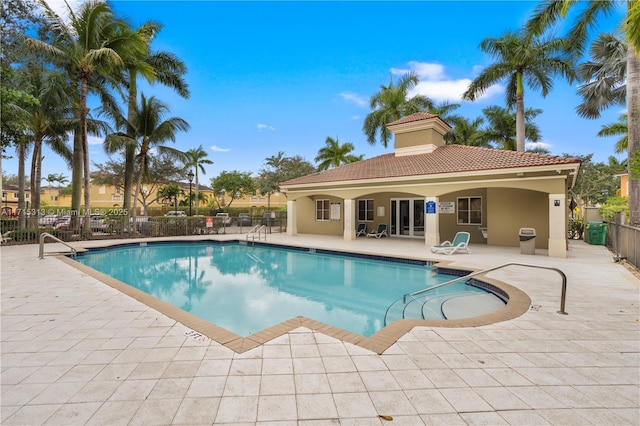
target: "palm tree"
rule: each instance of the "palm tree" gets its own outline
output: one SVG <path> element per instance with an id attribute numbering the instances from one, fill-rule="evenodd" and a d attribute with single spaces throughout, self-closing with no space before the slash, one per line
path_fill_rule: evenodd
<path id="1" fill-rule="evenodd" d="M 76 90 L 76 109 L 74 113 L 79 123 L 74 138 L 72 169 L 72 210 L 79 211 L 84 176 L 85 225 L 84 231 L 87 235 L 91 232 L 88 218 L 90 211 L 90 189 L 89 158 L 87 137 L 88 131 L 87 119 L 89 112 L 87 105 L 87 99 L 93 84 L 97 82 L 96 76 L 110 77 L 124 66 L 123 57 L 145 52 L 147 47 L 141 38 L 129 29 L 124 21 L 116 19 L 108 4 L 100 1 L 88 1 L 82 4 L 76 14 L 69 6 L 69 25 L 57 15 L 44 0 L 39 0 L 45 11 L 47 20 L 52 32 L 51 44 L 32 38 L 27 38 L 27 45 L 39 52 L 47 54 L 54 64 L 66 72 Z"/>
<path id="2" fill-rule="evenodd" d="M 328 170 L 329 168 L 338 167 L 344 164 L 348 164 L 354 162 L 359 161 L 363 159 L 363 155 L 358 156 L 350 154 L 355 148 L 352 143 L 339 144 L 338 138 L 334 139 L 330 137 L 326 137 L 326 146 L 320 149 L 314 161 L 319 162 L 317 167 L 318 171 Z"/>
<path id="3" fill-rule="evenodd" d="M 611 0 L 604 0 L 585 2 L 577 2 L 573 0 L 545 0 L 538 5 L 533 16 L 527 23 L 527 30 L 533 34 L 541 34 L 548 30 L 552 30 L 556 23 L 565 17 L 569 9 L 578 9 L 580 13 L 567 34 L 568 49 L 577 56 L 582 56 L 588 36 L 588 32 L 597 24 L 598 16 L 608 16 L 614 9 L 619 1 Z M 628 34 L 631 38 L 627 48 L 626 79 L 626 100 L 628 119 L 628 164 L 634 164 L 640 156 L 640 61 L 637 55 L 638 37 L 640 25 L 640 13 L 636 2 L 627 1 L 628 12 L 624 20 Z M 630 224 L 635 225 L 640 224 L 640 171 L 630 166 L 629 196 Z"/>
<path id="4" fill-rule="evenodd" d="M 195 171 L 195 197 L 196 203 L 195 214 L 198 215 L 198 211 L 199 205 L 201 200 L 198 195 L 199 191 L 199 172 L 200 170 L 203 174 L 207 174 L 204 167 L 205 164 L 213 165 L 213 161 L 207 159 L 208 154 L 203 148 L 201 144 L 198 148 L 194 149 L 190 149 L 184 153 L 185 161 L 185 168 L 189 169 L 194 167 Z"/>
<path id="5" fill-rule="evenodd" d="M 127 95 L 127 121 L 134 122 L 137 106 L 137 100 L 138 96 L 137 85 L 138 76 L 142 76 L 150 83 L 156 81 L 174 89 L 181 97 L 188 98 L 189 94 L 188 86 L 183 77 L 186 72 L 186 66 L 182 61 L 170 52 L 161 51 L 152 53 L 148 49 L 155 35 L 161 30 L 162 26 L 156 22 L 148 21 L 142 25 L 135 31 L 148 48 L 136 55 L 130 55 L 123 59 L 125 63 L 121 84 L 128 88 Z M 124 210 L 130 211 L 135 166 L 136 144 L 125 146 L 124 201 Z M 128 137 L 135 140 L 135 135 L 131 132 Z"/>
<path id="6" fill-rule="evenodd" d="M 524 33 L 508 32 L 499 38 L 490 37 L 483 40 L 480 45 L 481 50 L 495 58 L 496 62 L 483 70 L 479 76 L 471 83 L 468 89 L 463 95 L 464 99 L 474 101 L 490 87 L 503 80 L 507 80 L 506 94 L 506 104 L 508 108 L 516 107 L 516 142 L 517 151 L 525 151 L 525 119 L 524 92 L 525 82 L 531 89 L 539 89 L 545 98 L 553 86 L 552 76 L 558 74 L 572 82 L 575 76 L 572 63 L 563 52 L 564 42 L 560 39 L 541 40 Z"/>
<path id="7" fill-rule="evenodd" d="M 615 152 L 619 154 L 627 151 L 628 147 L 628 118 L 627 114 L 620 114 L 618 122 L 602 125 L 601 129 L 596 135 L 600 137 L 617 136 L 622 136 L 616 143 L 615 148 Z"/>
<path id="8" fill-rule="evenodd" d="M 517 150 L 517 116 L 507 109 L 497 106 L 492 106 L 483 109 L 483 113 L 486 119 L 488 126 L 482 130 L 478 138 L 486 143 L 491 142 L 496 143 L 498 148 L 505 150 Z M 539 129 L 532 120 L 543 111 L 541 109 L 529 109 L 524 111 L 524 119 L 527 124 L 525 128 L 525 138 L 533 142 L 538 142 L 541 138 Z"/>
<path id="9" fill-rule="evenodd" d="M 381 142 L 386 149 L 392 133 L 385 127 L 390 123 L 411 114 L 422 111 L 426 111 L 434 107 L 433 102 L 425 96 L 419 94 L 407 99 L 408 93 L 418 84 L 418 78 L 416 74 L 412 72 L 401 77 L 397 85 L 391 80 L 388 86 L 381 85 L 379 92 L 373 95 L 370 100 L 370 107 L 372 110 L 365 119 L 363 129 L 368 141 L 371 145 L 375 145 L 376 141 L 376 137 L 379 133 Z"/>
<path id="10" fill-rule="evenodd" d="M 176 184 L 167 185 L 159 188 L 158 193 L 158 199 L 165 201 L 173 202 L 175 211 L 177 212 L 178 202 L 177 200 L 178 196 L 184 195 L 184 191 L 180 187 L 180 186 Z"/>
<path id="11" fill-rule="evenodd" d="M 584 100 L 577 108 L 577 112 L 580 116 L 593 119 L 600 117 L 601 111 L 611 106 L 625 104 L 626 92 L 627 44 L 622 40 L 611 33 L 603 33 L 598 36 L 589 49 L 592 60 L 579 65 L 577 71 L 578 79 L 584 83 L 578 87 L 578 92 Z"/>
<path id="12" fill-rule="evenodd" d="M 169 141 L 175 142 L 176 132 L 189 130 L 189 124 L 181 118 L 173 117 L 163 121 L 163 116 L 169 109 L 166 104 L 158 100 L 153 96 L 147 99 L 142 92 L 140 105 L 135 114 L 135 120 L 127 123 L 127 134 L 112 134 L 108 135 L 105 141 L 105 150 L 112 152 L 119 150 L 124 146 L 137 144 L 138 148 L 137 161 L 139 165 L 137 175 L 137 183 L 134 196 L 133 215 L 136 214 L 138 196 L 140 192 L 143 177 L 148 175 L 149 156 L 152 148 L 156 148 L 160 153 L 166 153 L 183 159 L 184 153 L 163 144 Z M 130 138 L 128 134 L 135 134 L 135 139 Z"/>
<path id="13" fill-rule="evenodd" d="M 469 120 L 463 117 L 456 117 L 449 120 L 453 125 L 452 130 L 444 135 L 445 143 L 462 145 L 475 146 L 491 147 L 491 144 L 483 137 L 483 133 L 480 127 L 484 122 L 483 118 L 479 117 L 472 121 Z"/>
<path id="14" fill-rule="evenodd" d="M 62 157 L 71 165 L 72 152 L 66 144 L 66 132 L 73 129 L 73 122 L 67 119 L 71 111 L 71 100 L 67 93 L 68 85 L 61 73 L 46 70 L 41 67 L 31 65 L 22 69 L 25 79 L 25 86 L 30 94 L 38 100 L 38 104 L 27 107 L 30 115 L 28 132 L 33 144 L 31 171 L 31 201 L 33 210 L 40 211 L 40 190 L 42 178 L 41 174 L 43 157 L 42 152 L 42 143 L 46 143 L 51 149 Z"/>

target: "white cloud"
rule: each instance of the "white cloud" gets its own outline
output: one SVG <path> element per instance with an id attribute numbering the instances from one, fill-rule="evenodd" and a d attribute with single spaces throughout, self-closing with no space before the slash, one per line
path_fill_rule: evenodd
<path id="1" fill-rule="evenodd" d="M 359 115 L 355 115 L 350 118 L 355 121 L 360 119 L 361 117 Z"/>
<path id="2" fill-rule="evenodd" d="M 418 94 L 423 95 L 440 102 L 445 101 L 460 102 L 462 99 L 462 95 L 468 88 L 472 80 L 469 78 L 455 79 L 449 78 L 446 74 L 444 65 L 436 63 L 431 63 L 414 61 L 410 61 L 408 69 L 394 68 L 390 69 L 393 75 L 403 75 L 409 72 L 414 72 L 420 80 L 416 87 L 407 95 L 411 97 Z M 504 87 L 500 85 L 494 85 L 485 91 L 477 100 L 487 99 L 496 95 L 504 92 Z M 482 69 L 476 65 L 471 72 L 475 75 Z"/>
<path id="3" fill-rule="evenodd" d="M 352 92 L 342 92 L 338 94 L 345 100 L 345 101 L 354 103 L 359 106 L 363 107 L 367 105 L 369 103 L 368 102 L 367 98 Z"/>
<path id="4" fill-rule="evenodd" d="M 87 141 L 89 145 L 100 145 L 104 143 L 104 138 L 90 135 L 87 135 Z"/>
<path id="5" fill-rule="evenodd" d="M 544 149 L 551 151 L 551 150 L 553 146 L 551 143 L 545 142 L 528 142 L 524 145 L 526 149 L 535 149 L 539 148 Z"/>
<path id="6" fill-rule="evenodd" d="M 213 151 L 216 152 L 227 152 L 231 151 L 230 149 L 226 148 L 221 148 L 215 145 L 213 145 L 209 148 Z"/>
<path id="7" fill-rule="evenodd" d="M 275 127 L 266 124 L 258 123 L 257 126 L 258 129 L 261 130 L 269 130 L 274 131 L 276 130 Z"/>
<path id="8" fill-rule="evenodd" d="M 64 0 L 46 0 L 47 3 L 52 10 L 59 16 L 64 20 L 68 20 L 69 16 L 67 5 L 66 5 Z M 70 7 L 74 12 L 74 13 L 78 11 L 79 6 L 85 1 L 81 0 L 67 0 Z"/>

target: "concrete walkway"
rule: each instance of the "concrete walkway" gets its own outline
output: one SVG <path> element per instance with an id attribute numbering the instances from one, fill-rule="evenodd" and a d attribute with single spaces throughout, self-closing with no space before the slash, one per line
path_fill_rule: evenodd
<path id="1" fill-rule="evenodd" d="M 415 328 L 380 355 L 302 327 L 242 354 L 191 333 L 188 328 L 51 256 L 39 261 L 36 245 L 1 247 L 1 424 L 6 425 L 143 425 L 182 424 L 375 425 L 454 425 L 458 424 L 525 425 L 640 425 L 640 295 L 638 279 L 614 261 L 606 248 L 571 240 L 568 259 L 552 259 L 539 249 L 536 256 L 521 255 L 518 248 L 471 246 L 472 254 L 432 255 L 420 241 L 361 238 L 350 243 L 333 237 L 273 235 L 268 238 L 272 242 L 453 261 L 454 265 L 482 269 L 509 262 L 529 263 L 562 269 L 568 277 L 566 315 L 559 315 L 560 277 L 552 271 L 512 267 L 488 275 L 524 290 L 532 300 L 531 310 L 514 320 L 473 328 Z M 79 247 L 106 245 L 101 241 L 74 243 Z M 47 252 L 59 248 L 54 244 L 46 244 Z"/>

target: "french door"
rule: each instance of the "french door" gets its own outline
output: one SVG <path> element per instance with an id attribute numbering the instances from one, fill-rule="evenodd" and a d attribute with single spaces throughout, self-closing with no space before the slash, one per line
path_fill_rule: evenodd
<path id="1" fill-rule="evenodd" d="M 390 235 L 400 237 L 424 237 L 425 233 L 424 224 L 424 199 L 391 199 L 390 214 Z"/>

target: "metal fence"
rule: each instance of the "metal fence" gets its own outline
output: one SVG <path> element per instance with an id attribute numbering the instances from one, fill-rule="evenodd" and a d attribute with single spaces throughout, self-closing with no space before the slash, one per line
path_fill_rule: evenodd
<path id="1" fill-rule="evenodd" d="M 618 260 L 624 259 L 635 267 L 638 268 L 640 264 L 640 228 L 634 227 L 613 222 L 609 222 L 607 225 L 607 246 L 611 248 L 617 255 Z"/>
<path id="2" fill-rule="evenodd" d="M 19 230 L 17 219 L 10 220 L 4 219 L 0 222 L 0 231 L 3 236 L 3 243 L 8 245 L 38 243 L 40 234 L 46 232 L 66 242 L 71 241 L 108 239 L 161 237 L 203 235 L 230 234 L 244 234 L 248 232 L 256 225 L 267 225 L 267 233 L 286 232 L 286 215 L 280 214 L 274 218 L 262 216 L 240 219 L 232 216 L 227 222 L 224 218 L 199 216 L 193 217 L 148 217 L 144 216 L 133 218 L 125 216 L 106 217 L 99 219 L 92 218 L 90 224 L 91 229 L 90 233 L 85 233 L 79 220 L 71 222 L 49 223 L 38 226 L 32 223 Z"/>

